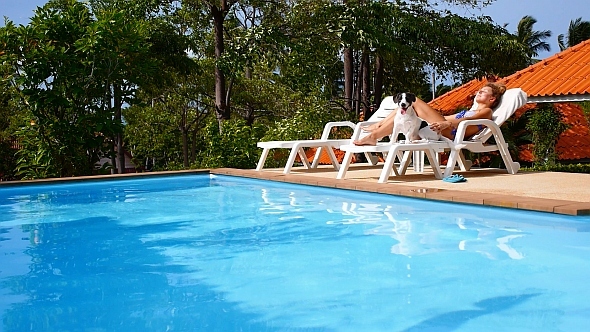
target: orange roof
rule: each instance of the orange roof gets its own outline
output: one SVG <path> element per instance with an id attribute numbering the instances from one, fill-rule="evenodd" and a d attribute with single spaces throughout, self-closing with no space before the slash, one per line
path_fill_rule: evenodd
<path id="1" fill-rule="evenodd" d="M 577 45 L 537 63 L 510 76 L 500 79 L 492 78 L 488 80 L 502 82 L 509 88 L 519 87 L 527 92 L 529 104 L 518 110 L 516 116 L 536 106 L 535 102 L 546 102 L 590 100 L 590 39 Z M 556 147 L 559 160 L 571 160 L 590 159 L 590 133 L 588 121 L 584 116 L 582 108 L 578 105 L 570 103 L 555 103 L 554 105 L 564 116 L 564 122 L 571 127 L 560 136 Z M 457 109 L 471 106 L 476 92 L 487 83 L 488 79 L 475 79 L 433 100 L 429 104 L 446 115 L 454 113 Z M 525 150 L 521 154 L 522 160 L 532 161 L 532 155 Z"/>
<path id="2" fill-rule="evenodd" d="M 590 159 L 590 131 L 588 122 L 583 112 L 582 108 L 578 105 L 570 103 L 559 103 L 554 105 L 564 116 L 564 121 L 569 127 L 566 131 L 561 134 L 556 146 L 559 161 L 560 160 L 571 160 Z"/>
<path id="3" fill-rule="evenodd" d="M 496 81 L 504 83 L 509 88 L 521 87 L 528 95 L 528 103 L 545 102 L 557 102 L 590 100 L 590 39 L 570 48 L 504 78 L 499 79 L 494 77 L 489 79 L 473 80 L 435 99 L 429 103 L 432 107 L 446 114 L 452 113 L 460 107 L 470 106 L 476 92 L 489 81 Z"/>
<path id="4" fill-rule="evenodd" d="M 519 87 L 526 91 L 529 97 L 529 102 L 542 102 L 573 101 L 590 100 L 590 40 L 587 40 L 577 45 L 569 48 L 546 59 L 538 62 L 514 74 L 504 78 L 500 81 L 505 83 L 507 87 Z"/>

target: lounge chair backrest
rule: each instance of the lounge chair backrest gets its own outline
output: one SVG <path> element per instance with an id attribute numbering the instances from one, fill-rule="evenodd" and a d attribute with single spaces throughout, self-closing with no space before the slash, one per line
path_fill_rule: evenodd
<path id="1" fill-rule="evenodd" d="M 398 106 L 393 100 L 394 96 L 386 96 L 382 101 L 379 107 L 375 112 L 367 121 L 373 122 L 377 122 L 387 117 L 390 113 L 398 108 Z"/>
<path id="2" fill-rule="evenodd" d="M 527 103 L 527 94 L 520 88 L 507 89 L 501 98 L 500 102 L 493 111 L 492 118 L 493 121 L 500 126 L 509 118 L 513 115 L 515 111 Z M 473 136 L 471 140 L 483 142 L 487 141 L 492 135 L 491 129 L 486 128 L 479 133 Z"/>

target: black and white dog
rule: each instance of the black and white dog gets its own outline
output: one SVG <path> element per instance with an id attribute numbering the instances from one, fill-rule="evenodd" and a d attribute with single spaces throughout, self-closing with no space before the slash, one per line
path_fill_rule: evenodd
<path id="1" fill-rule="evenodd" d="M 440 135 L 431 129 L 426 122 L 421 120 L 417 115 L 412 105 L 416 100 L 416 96 L 411 93 L 398 93 L 393 100 L 398 106 L 394 120 L 393 132 L 391 138 L 393 142 L 397 141 L 398 136 L 401 132 L 406 138 L 405 142 L 409 143 L 421 140 L 440 140 Z"/>

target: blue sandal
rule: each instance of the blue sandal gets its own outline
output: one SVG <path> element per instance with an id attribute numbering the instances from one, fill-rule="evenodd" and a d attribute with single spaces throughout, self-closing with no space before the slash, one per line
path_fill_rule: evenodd
<path id="1" fill-rule="evenodd" d="M 443 181 L 451 183 L 465 182 L 468 180 L 463 177 L 464 176 L 457 174 L 453 174 L 455 175 L 448 176 L 442 179 Z"/>

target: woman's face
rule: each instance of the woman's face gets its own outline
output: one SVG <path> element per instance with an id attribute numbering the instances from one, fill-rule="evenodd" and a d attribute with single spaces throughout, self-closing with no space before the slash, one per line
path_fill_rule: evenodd
<path id="1" fill-rule="evenodd" d="M 482 87 L 477 93 L 476 98 L 476 102 L 481 103 L 488 105 L 490 105 L 494 102 L 496 98 L 493 95 L 492 89 L 489 87 Z"/>

